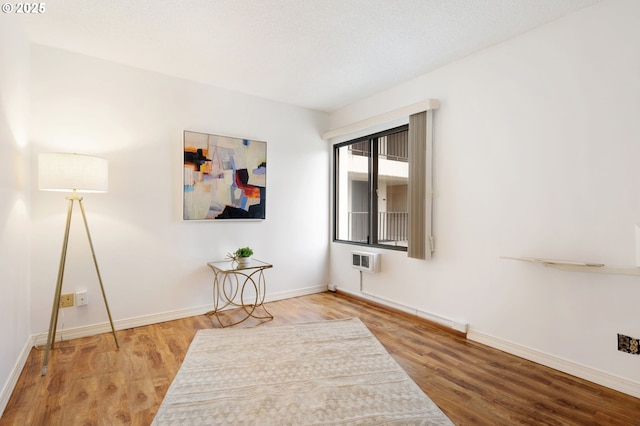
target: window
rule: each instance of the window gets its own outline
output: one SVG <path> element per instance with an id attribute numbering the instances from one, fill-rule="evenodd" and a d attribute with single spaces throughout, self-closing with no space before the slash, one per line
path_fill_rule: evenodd
<path id="1" fill-rule="evenodd" d="M 334 150 L 334 193 L 335 201 L 334 240 L 396 249 L 406 251 L 409 239 L 408 186 L 409 181 L 408 146 L 409 129 L 408 124 L 400 127 L 335 145 Z"/>
<path id="2" fill-rule="evenodd" d="M 321 137 L 328 140 L 370 128 L 408 118 L 409 125 L 334 145 L 334 241 L 406 250 L 408 257 L 418 259 L 430 259 L 435 249 L 432 231 L 433 201 L 433 178 L 432 174 L 434 110 L 439 108 L 439 100 L 428 99 L 421 102 L 325 132 Z"/>

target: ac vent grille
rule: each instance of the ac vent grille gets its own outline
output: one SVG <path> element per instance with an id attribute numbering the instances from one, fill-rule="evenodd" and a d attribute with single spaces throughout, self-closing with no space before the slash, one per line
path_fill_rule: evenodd
<path id="1" fill-rule="evenodd" d="M 352 258 L 351 262 L 353 268 L 364 271 L 374 273 L 379 272 L 380 268 L 380 253 L 365 252 L 355 251 L 351 253 Z"/>

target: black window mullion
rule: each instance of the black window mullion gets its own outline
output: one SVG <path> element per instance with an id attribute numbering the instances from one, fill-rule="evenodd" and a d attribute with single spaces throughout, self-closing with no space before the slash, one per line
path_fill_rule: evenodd
<path id="1" fill-rule="evenodd" d="M 370 244 L 378 244 L 378 163 L 378 153 L 379 155 L 378 137 L 370 139 L 370 171 L 369 175 L 370 185 L 369 209 L 370 219 L 369 224 Z"/>
<path id="2" fill-rule="evenodd" d="M 333 169 L 334 173 L 333 180 L 333 221 L 334 225 L 333 232 L 333 241 L 338 240 L 338 218 L 339 182 L 338 183 L 339 172 L 338 168 L 339 162 L 339 146 L 335 145 L 334 148 L 334 165 Z"/>

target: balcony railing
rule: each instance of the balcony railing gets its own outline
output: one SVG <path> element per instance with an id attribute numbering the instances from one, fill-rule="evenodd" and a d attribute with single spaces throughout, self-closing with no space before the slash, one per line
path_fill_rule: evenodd
<path id="1" fill-rule="evenodd" d="M 405 246 L 408 240 L 408 212 L 378 212 L 378 244 Z M 369 242 L 369 212 L 349 212 L 349 240 L 356 242 Z"/>
<path id="2" fill-rule="evenodd" d="M 408 162 L 408 132 L 406 131 L 401 132 L 378 138 L 377 140 L 378 146 L 378 155 L 389 160 L 404 162 Z M 352 144 L 348 148 L 352 155 L 362 156 L 366 157 L 370 155 L 370 143 L 367 139 L 366 141 L 357 142 Z"/>

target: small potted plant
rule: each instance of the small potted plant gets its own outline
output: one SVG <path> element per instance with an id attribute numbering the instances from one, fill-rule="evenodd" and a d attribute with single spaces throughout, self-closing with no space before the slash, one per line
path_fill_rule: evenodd
<path id="1" fill-rule="evenodd" d="M 238 248 L 235 252 L 232 257 L 236 261 L 241 265 L 246 263 L 253 254 L 253 250 L 249 247 L 241 247 L 243 248 Z"/>

